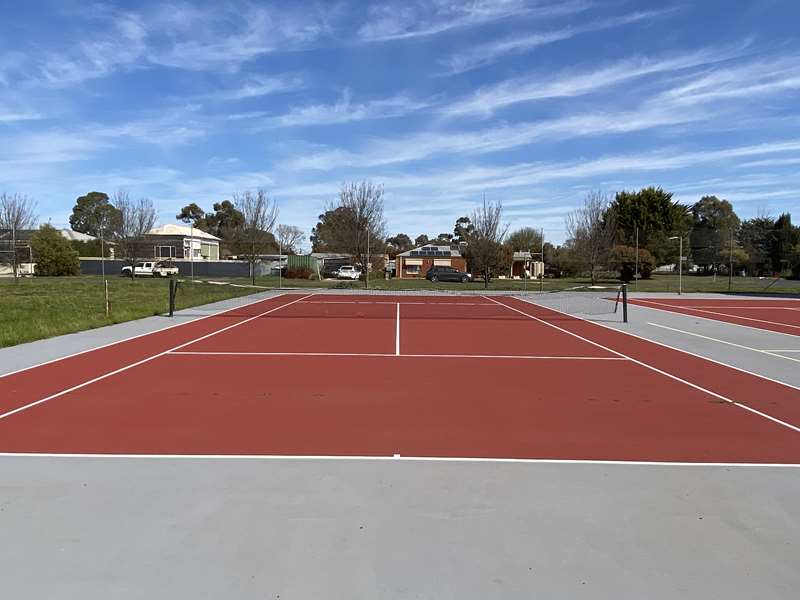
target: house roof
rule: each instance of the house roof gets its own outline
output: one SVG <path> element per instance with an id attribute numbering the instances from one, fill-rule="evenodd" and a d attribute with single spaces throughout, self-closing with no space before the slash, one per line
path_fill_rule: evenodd
<path id="1" fill-rule="evenodd" d="M 60 229 L 59 231 L 62 236 L 66 239 L 72 241 L 92 241 L 98 239 L 96 237 L 69 229 Z"/>
<path id="2" fill-rule="evenodd" d="M 532 255 L 530 251 L 515 251 L 513 254 L 513 261 L 525 261 L 532 260 Z"/>
<path id="3" fill-rule="evenodd" d="M 176 224 L 167 224 L 151 229 L 148 233 L 148 235 L 177 236 L 200 238 L 219 241 L 221 239 L 200 229 Z"/>
<path id="4" fill-rule="evenodd" d="M 461 255 L 459 248 L 448 245 L 427 244 L 396 255 L 402 257 L 460 257 Z"/>

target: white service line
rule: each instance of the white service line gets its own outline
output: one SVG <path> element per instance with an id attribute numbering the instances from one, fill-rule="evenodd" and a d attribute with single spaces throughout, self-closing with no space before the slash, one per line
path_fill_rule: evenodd
<path id="1" fill-rule="evenodd" d="M 4 413 L 0 414 L 0 419 L 3 419 L 76 390 L 84 387 L 158 358 L 185 347 L 236 327 L 296 303 L 305 298 L 309 297 L 314 294 L 310 294 L 301 298 L 260 313 L 254 316 L 225 327 L 156 354 L 150 356 L 107 373 L 38 400 Z"/>
<path id="2" fill-rule="evenodd" d="M 459 457 L 411 456 L 397 454 L 376 456 L 372 455 L 296 455 L 220 454 L 113 454 L 91 453 L 8 453 L 0 452 L 0 458 L 90 459 L 108 460 L 113 459 L 175 460 L 265 460 L 308 461 L 312 460 L 327 461 L 384 461 L 443 462 L 494 463 L 589 465 L 624 466 L 682 467 L 791 468 L 800 468 L 799 463 L 694 462 L 575 459 L 563 459 Z"/>
<path id="3" fill-rule="evenodd" d="M 66 355 L 12 371 L 7 373 L 0 374 L 0 379 L 22 372 L 91 352 L 136 339 L 153 334 L 155 334 L 191 323 L 195 323 L 209 318 L 214 317 L 262 302 L 266 302 L 287 295 L 286 293 L 279 293 L 272 296 L 255 300 L 230 308 L 221 309 L 204 316 L 166 326 L 160 329 L 138 334 L 72 353 Z"/>
<path id="4" fill-rule="evenodd" d="M 694 308 L 694 307 L 670 304 L 641 299 L 637 298 L 636 301 L 646 304 L 651 304 L 657 306 L 663 306 L 678 309 L 694 311 L 717 315 L 729 318 L 738 319 L 787 327 L 800 330 L 800 326 L 785 323 L 747 317 L 714 311 Z M 676 311 L 669 311 L 674 313 Z"/>
<path id="5" fill-rule="evenodd" d="M 398 301 L 396 309 L 396 332 L 395 349 L 395 353 L 398 357 L 400 354 L 400 304 Z"/>
<path id="6" fill-rule="evenodd" d="M 511 310 L 517 312 L 541 323 L 556 329 L 619 356 L 624 357 L 639 365 L 712 396 L 748 411 L 799 433 L 800 433 L 800 427 L 784 421 L 742 403 L 738 402 L 660 369 L 647 363 L 633 358 L 625 354 L 612 349 L 567 330 L 534 316 L 502 303 L 496 300 L 488 298 Z M 540 307 L 550 310 L 569 316 L 565 313 L 544 307 Z"/>
<path id="7" fill-rule="evenodd" d="M 800 362 L 800 359 L 785 356 L 766 350 L 759 349 L 708 336 L 671 327 L 655 323 L 648 322 L 648 325 L 680 333 L 687 335 L 704 339 L 759 353 L 760 353 L 795 362 Z"/>
<path id="8" fill-rule="evenodd" d="M 167 354 L 174 356 L 254 356 L 277 357 L 285 356 L 304 357 L 365 357 L 418 358 L 449 358 L 511 359 L 528 360 L 562 360 L 615 361 L 628 360 L 619 356 L 602 357 L 586 356 L 531 355 L 489 355 L 467 354 L 410 354 L 388 353 L 347 353 L 325 352 L 280 352 L 216 351 L 171 351 Z"/>

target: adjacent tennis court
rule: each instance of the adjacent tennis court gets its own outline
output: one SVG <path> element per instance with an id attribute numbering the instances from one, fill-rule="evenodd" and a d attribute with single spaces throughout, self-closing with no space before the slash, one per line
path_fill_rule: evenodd
<path id="1" fill-rule="evenodd" d="M 212 455 L 436 458 L 786 464 L 800 464 L 800 390 L 631 336 L 567 314 L 530 297 L 501 296 L 286 293 L 182 325 L 0 377 L 0 452 L 10 454 Z M 787 302 L 787 326 L 800 315 Z"/>
<path id="2" fill-rule="evenodd" d="M 634 298 L 629 302 L 655 309 L 663 310 L 750 327 L 800 336 L 800 300 L 771 298 L 767 299 L 697 299 L 675 298 Z"/>

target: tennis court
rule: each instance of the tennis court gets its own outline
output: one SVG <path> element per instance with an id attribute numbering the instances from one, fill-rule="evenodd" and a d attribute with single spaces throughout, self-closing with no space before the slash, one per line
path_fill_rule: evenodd
<path id="1" fill-rule="evenodd" d="M 744 326 L 793 335 L 800 335 L 800 300 L 772 298 L 766 299 L 740 298 L 734 299 L 638 298 L 631 298 L 631 303 L 652 308 Z"/>
<path id="2" fill-rule="evenodd" d="M 3 454 L 347 457 L 788 464 L 800 464 L 800 390 L 607 328 L 538 303 L 535 297 L 463 295 L 367 295 L 320 293 L 285 293 L 174 327 L 0 377 L 0 450 Z M 790 303 L 785 312 L 797 319 Z"/>

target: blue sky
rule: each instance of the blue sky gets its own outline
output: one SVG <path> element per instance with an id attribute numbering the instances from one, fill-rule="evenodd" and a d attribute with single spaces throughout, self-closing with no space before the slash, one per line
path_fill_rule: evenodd
<path id="1" fill-rule="evenodd" d="M 264 188 L 279 201 L 281 222 L 310 230 L 343 181 L 366 178 L 385 184 L 388 233 L 429 234 L 451 231 L 456 218 L 472 211 L 482 197 L 503 202 L 510 225 L 544 227 L 549 240 L 564 241 L 564 214 L 580 204 L 589 189 L 614 191 L 658 184 L 688 203 L 708 193 L 730 199 L 741 217 L 800 210 L 800 1 L 788 0 L 653 2 L 619 0 L 364 2 L 100 2 L 0 0 L 0 191 L 24 193 L 36 199 L 42 220 L 65 225 L 76 197 L 92 190 L 151 197 L 163 222 L 172 222 L 180 206 L 193 201 L 205 207 L 246 189 Z"/>

